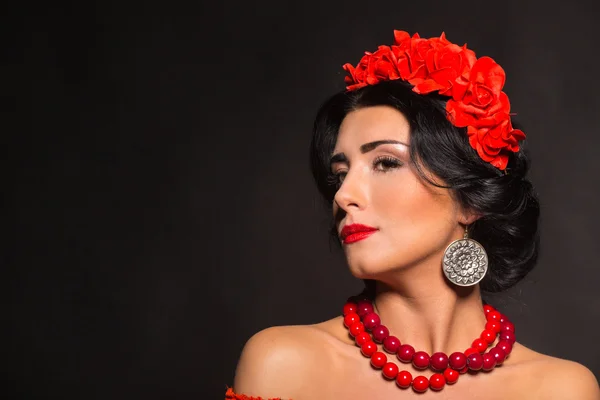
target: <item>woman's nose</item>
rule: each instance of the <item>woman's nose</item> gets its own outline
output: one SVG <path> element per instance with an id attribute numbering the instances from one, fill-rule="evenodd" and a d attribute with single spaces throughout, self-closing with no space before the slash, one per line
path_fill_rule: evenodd
<path id="1" fill-rule="evenodd" d="M 348 212 L 352 209 L 360 209 L 364 208 L 366 201 L 366 186 L 360 170 L 354 170 L 347 173 L 340 187 L 333 198 L 338 207 Z"/>

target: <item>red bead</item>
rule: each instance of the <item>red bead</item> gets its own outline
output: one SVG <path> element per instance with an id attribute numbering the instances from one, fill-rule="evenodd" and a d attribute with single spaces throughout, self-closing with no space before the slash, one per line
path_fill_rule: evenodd
<path id="1" fill-rule="evenodd" d="M 500 319 L 502 315 L 500 312 L 496 311 L 491 311 L 487 316 L 488 321 L 490 321 L 491 320 L 500 322 Z M 359 310 L 360 312 L 360 309 Z M 360 316 L 360 313 L 359 314 Z"/>
<path id="2" fill-rule="evenodd" d="M 444 377 L 446 381 L 446 383 L 451 384 L 455 383 L 458 380 L 459 376 L 459 372 L 451 368 L 447 368 L 444 372 Z"/>
<path id="3" fill-rule="evenodd" d="M 388 352 L 394 354 L 397 352 L 401 344 L 399 339 L 397 337 L 393 336 L 388 336 L 383 342 L 383 348 Z"/>
<path id="4" fill-rule="evenodd" d="M 385 338 L 389 336 L 389 331 L 387 327 L 383 325 L 379 325 L 371 331 L 374 341 L 379 342 L 377 343 L 382 343 Z"/>
<path id="5" fill-rule="evenodd" d="M 468 361 L 468 368 L 474 371 L 480 370 L 483 366 L 483 358 L 481 354 L 477 353 L 473 353 L 467 357 Z"/>
<path id="6" fill-rule="evenodd" d="M 478 350 L 475 349 L 471 347 L 472 348 L 468 348 L 464 353 L 466 357 L 467 357 L 472 354 L 477 353 L 478 353 Z"/>
<path id="7" fill-rule="evenodd" d="M 410 345 L 406 344 L 402 344 L 399 348 L 397 352 L 397 356 L 399 360 L 405 363 L 408 363 L 412 361 L 413 356 L 415 352 L 414 348 Z"/>
<path id="8" fill-rule="evenodd" d="M 409 387 L 412 381 L 412 377 L 411 373 L 405 370 L 399 372 L 396 378 L 396 382 L 399 387 L 405 389 Z"/>
<path id="9" fill-rule="evenodd" d="M 361 333 L 365 331 L 364 326 L 362 322 L 358 321 L 354 323 L 349 327 L 349 331 L 352 336 L 355 337 Z"/>
<path id="10" fill-rule="evenodd" d="M 419 393 L 423 393 L 427 390 L 429 386 L 429 382 L 427 378 L 423 376 L 419 376 L 415 377 L 412 383 L 413 390 L 414 390 Z"/>
<path id="11" fill-rule="evenodd" d="M 358 346 L 362 346 L 365 343 L 369 341 L 371 341 L 371 339 L 370 335 L 366 332 L 363 332 L 361 333 L 355 337 L 355 341 Z"/>
<path id="12" fill-rule="evenodd" d="M 417 351 L 419 352 L 415 352 L 412 359 L 412 363 L 415 368 L 419 369 L 423 369 L 428 368 L 430 359 L 429 355 L 426 352 L 422 351 Z"/>
<path id="13" fill-rule="evenodd" d="M 371 357 L 371 364 L 376 368 L 381 369 L 387 362 L 387 357 L 384 353 L 377 351 Z"/>
<path id="14" fill-rule="evenodd" d="M 382 373 L 386 378 L 391 379 L 395 379 L 398 374 L 399 370 L 398 366 L 394 363 L 390 362 L 388 362 L 383 366 Z"/>
<path id="15" fill-rule="evenodd" d="M 503 314 L 502 313 L 499 319 L 499 322 L 502 324 L 506 322 L 509 322 L 507 317 Z"/>
<path id="16" fill-rule="evenodd" d="M 504 340 L 501 340 L 497 343 L 496 347 L 504 351 L 507 357 L 509 355 L 512 350 L 512 343 L 509 342 Z"/>
<path id="17" fill-rule="evenodd" d="M 509 322 L 505 322 L 501 324 L 501 331 L 503 332 L 508 331 L 513 333 L 515 332 L 515 328 L 513 323 Z"/>
<path id="18" fill-rule="evenodd" d="M 509 342 L 511 345 L 515 343 L 516 339 L 514 334 L 513 332 L 505 331 L 503 332 L 501 332 L 499 336 L 499 339 L 502 340 Z"/>
<path id="19" fill-rule="evenodd" d="M 498 333 L 501 331 L 501 324 L 497 321 L 488 321 L 485 326 L 485 329 L 491 330 L 497 334 Z"/>
<path id="20" fill-rule="evenodd" d="M 491 306 L 486 304 L 484 306 L 483 304 L 483 309 L 486 316 L 491 312 L 496 310 Z"/>
<path id="21" fill-rule="evenodd" d="M 467 372 L 469 368 L 470 367 L 466 366 L 458 372 L 461 374 L 463 374 Z"/>
<path id="22" fill-rule="evenodd" d="M 369 341 L 361 345 L 361 353 L 365 356 L 367 357 L 371 357 L 377 350 L 377 346 L 373 341 Z"/>
<path id="23" fill-rule="evenodd" d="M 496 338 L 496 334 L 494 331 L 486 329 L 484 329 L 481 334 L 480 338 L 484 340 L 488 345 L 494 342 Z"/>
<path id="24" fill-rule="evenodd" d="M 483 357 L 483 362 L 482 369 L 485 371 L 491 371 L 496 365 L 496 360 L 494 356 L 494 355 L 488 352 L 488 353 L 483 354 L 482 359 Z"/>
<path id="25" fill-rule="evenodd" d="M 429 380 L 429 384 L 432 390 L 438 391 L 442 389 L 444 386 L 446 382 L 443 374 L 439 373 L 436 373 L 431 376 Z"/>
<path id="26" fill-rule="evenodd" d="M 488 347 L 488 343 L 484 340 L 480 338 L 473 340 L 472 347 L 475 349 L 480 353 L 483 353 Z"/>
<path id="27" fill-rule="evenodd" d="M 376 327 L 380 325 L 381 323 L 380 317 L 375 313 L 371 312 L 371 313 L 365 315 L 362 320 L 365 327 L 365 329 L 369 330 L 369 331 Z"/>
<path id="28" fill-rule="evenodd" d="M 362 300 L 358 302 L 357 307 L 357 314 L 361 317 L 368 314 L 373 312 L 374 310 L 371 302 L 367 300 Z"/>
<path id="29" fill-rule="evenodd" d="M 506 357 L 506 353 L 501 349 L 496 346 L 490 350 L 490 352 L 494 357 L 496 360 L 496 365 L 501 365 L 505 359 Z"/>
<path id="30" fill-rule="evenodd" d="M 455 352 L 450 355 L 449 360 L 449 366 L 453 369 L 458 371 L 464 368 L 467 364 L 467 359 L 466 355 L 460 352 Z"/>
<path id="31" fill-rule="evenodd" d="M 350 327 L 353 323 L 358 322 L 360 322 L 360 317 L 355 313 L 350 313 L 344 316 L 344 324 L 346 327 Z"/>
<path id="32" fill-rule="evenodd" d="M 343 314 L 344 316 L 350 313 L 356 313 L 357 311 L 357 305 L 356 303 L 348 302 L 344 305 L 343 310 Z"/>
<path id="33" fill-rule="evenodd" d="M 449 361 L 448 357 L 445 353 L 441 352 L 436 352 L 431 356 L 430 360 L 430 364 L 432 368 L 439 371 L 443 371 L 448 367 Z"/>

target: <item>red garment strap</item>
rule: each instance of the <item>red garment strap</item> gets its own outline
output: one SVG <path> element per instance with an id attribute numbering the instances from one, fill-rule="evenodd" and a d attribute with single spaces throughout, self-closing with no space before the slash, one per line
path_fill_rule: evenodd
<path id="1" fill-rule="evenodd" d="M 270 398 L 268 399 L 260 397 L 255 397 L 242 394 L 236 394 L 231 387 L 227 387 L 227 391 L 225 396 L 225 400 L 283 400 L 279 397 L 275 398 Z"/>

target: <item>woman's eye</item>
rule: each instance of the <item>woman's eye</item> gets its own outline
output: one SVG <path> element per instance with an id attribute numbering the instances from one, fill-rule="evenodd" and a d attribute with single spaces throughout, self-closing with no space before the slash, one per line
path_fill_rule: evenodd
<path id="1" fill-rule="evenodd" d="M 341 186 L 346 176 L 347 172 L 345 171 L 338 171 L 340 172 L 335 172 L 330 174 L 328 178 L 329 183 L 337 187 Z"/>
<path id="2" fill-rule="evenodd" d="M 386 171 L 400 167 L 402 164 L 402 162 L 395 158 L 391 157 L 378 157 L 374 162 L 374 164 L 375 170 L 380 171 Z"/>

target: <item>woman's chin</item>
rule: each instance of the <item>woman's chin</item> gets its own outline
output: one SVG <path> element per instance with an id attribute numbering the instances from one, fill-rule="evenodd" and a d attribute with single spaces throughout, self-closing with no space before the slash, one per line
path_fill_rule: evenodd
<path id="1" fill-rule="evenodd" d="M 352 259 L 347 257 L 347 264 L 352 275 L 359 279 L 376 279 L 380 280 L 389 274 L 394 274 L 406 269 L 410 268 L 411 263 L 407 262 L 400 262 L 395 259 L 393 261 L 387 259 L 373 260 L 371 256 L 367 263 L 364 259 L 359 260 L 356 258 Z"/>
<path id="2" fill-rule="evenodd" d="M 350 265 L 350 271 L 353 276 L 359 279 L 376 279 L 384 273 L 390 271 L 390 268 L 374 265 L 367 265 L 361 264 L 359 265 Z"/>

